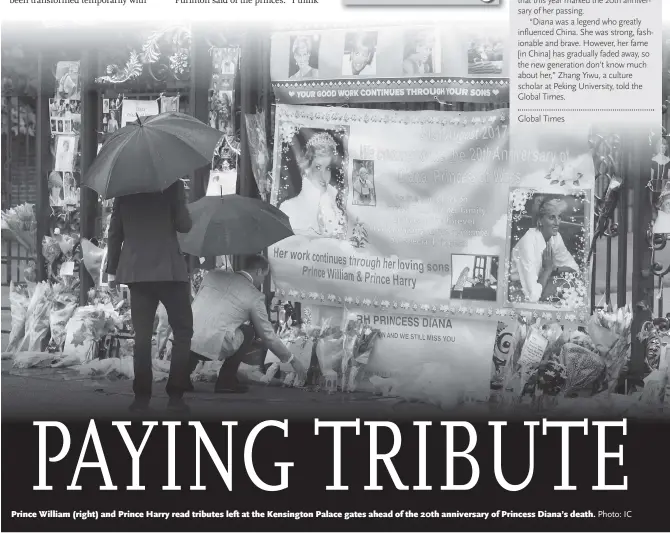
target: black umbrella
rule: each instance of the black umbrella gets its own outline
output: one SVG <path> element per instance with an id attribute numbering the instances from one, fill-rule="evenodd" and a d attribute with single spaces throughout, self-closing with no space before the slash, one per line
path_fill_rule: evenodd
<path id="1" fill-rule="evenodd" d="M 294 234 L 287 216 L 274 206 L 259 200 L 233 194 L 220 196 L 206 196 L 188 206 L 194 225 L 188 234 L 178 234 L 181 251 L 199 257 L 210 257 L 224 255 L 249 255 L 261 252 L 265 248 Z"/>
<path id="2" fill-rule="evenodd" d="M 217 130 L 188 115 L 177 113 L 165 113 L 147 118 L 142 118 L 116 132 L 106 141 L 84 179 L 84 184 L 97 192 L 104 198 L 109 198 L 140 193 L 160 192 L 166 189 L 180 178 L 201 167 L 211 164 L 215 149 L 223 134 Z"/>

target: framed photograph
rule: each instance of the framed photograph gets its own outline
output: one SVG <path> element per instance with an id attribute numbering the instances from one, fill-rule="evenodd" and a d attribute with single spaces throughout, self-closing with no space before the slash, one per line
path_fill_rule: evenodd
<path id="1" fill-rule="evenodd" d="M 109 99 L 104 98 L 102 102 L 102 113 L 104 114 L 108 114 L 110 110 L 110 103 Z"/>
<path id="2" fill-rule="evenodd" d="M 507 240 L 505 305 L 519 308 L 573 311 L 589 309 L 590 304 L 590 275 L 587 261 L 591 234 L 591 191 L 586 189 L 568 190 L 564 193 L 548 193 L 527 188 L 515 188 L 510 191 L 508 214 L 509 227 Z"/>
<path id="3" fill-rule="evenodd" d="M 64 133 L 64 119 L 60 118 L 57 118 L 56 121 L 57 129 L 57 133 Z"/>
<path id="4" fill-rule="evenodd" d="M 58 119 L 56 118 L 51 118 L 50 121 L 50 129 L 52 134 L 60 133 L 58 131 Z"/>
<path id="5" fill-rule="evenodd" d="M 57 140 L 56 149 L 55 166 L 55 170 L 59 172 L 73 172 L 74 162 L 77 150 L 78 141 L 78 137 L 71 135 L 60 135 Z"/>
<path id="6" fill-rule="evenodd" d="M 66 118 L 61 120 L 63 120 L 63 132 L 66 133 L 72 133 L 72 119 Z"/>

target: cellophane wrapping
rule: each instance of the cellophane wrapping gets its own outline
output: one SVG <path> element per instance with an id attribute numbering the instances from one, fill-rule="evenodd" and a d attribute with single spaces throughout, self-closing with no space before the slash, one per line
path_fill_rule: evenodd
<path id="1" fill-rule="evenodd" d="M 97 343 L 105 336 L 114 332 L 122 327 L 122 320 L 111 303 L 79 307 L 67 325 L 66 330 L 66 338 L 63 353 L 65 357 L 76 359 L 81 363 L 89 362 L 97 356 Z"/>
<path id="2" fill-rule="evenodd" d="M 49 319 L 51 334 L 50 350 L 61 351 L 65 341 L 66 331 L 67 324 L 74 314 L 78 306 L 79 297 L 78 292 L 78 288 L 72 281 L 72 277 L 70 280 L 57 283 L 53 285 L 53 306 L 50 313 Z"/>
<path id="3" fill-rule="evenodd" d="M 367 366 L 374 351 L 375 345 L 380 333 L 380 331 L 371 327 L 358 318 L 357 314 L 350 312 L 345 309 L 345 320 L 344 351 L 341 368 L 342 382 L 342 391 L 354 392 L 357 388 L 358 380 L 362 370 Z"/>
<path id="4" fill-rule="evenodd" d="M 25 325 L 25 335 L 22 344 L 21 351 L 38 352 L 43 349 L 43 344 L 49 334 L 50 320 L 50 313 L 53 305 L 52 300 L 53 290 L 48 282 L 40 282 L 36 286 L 28 307 Z"/>
<path id="5" fill-rule="evenodd" d="M 36 237 L 37 221 L 34 210 L 33 204 L 25 203 L 24 204 L 2 211 L 1 216 L 3 234 L 18 243 L 29 251 L 31 255 L 35 252 L 36 244 Z"/>
<path id="6" fill-rule="evenodd" d="M 3 350 L 2 359 L 11 358 L 13 354 L 19 350 L 25 336 L 25 330 L 27 313 L 31 298 L 27 288 L 13 282 L 10 285 L 9 297 L 11 313 L 11 331 L 9 335 L 7 347 Z"/>

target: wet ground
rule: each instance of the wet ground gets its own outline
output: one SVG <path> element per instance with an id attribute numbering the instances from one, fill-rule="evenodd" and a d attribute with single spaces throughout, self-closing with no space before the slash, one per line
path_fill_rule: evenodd
<path id="1" fill-rule="evenodd" d="M 386 398 L 370 393 L 333 393 L 251 384 L 249 392 L 242 394 L 214 394 L 213 383 L 196 382 L 196 392 L 185 395 L 191 410 L 191 418 L 245 419 L 338 417 L 398 419 L 406 418 L 441 417 L 442 410 L 424 403 L 408 402 L 398 398 Z M 126 379 L 98 379 L 82 376 L 73 369 L 36 368 L 26 369 L 13 368 L 11 361 L 2 361 L 2 419 L 28 419 L 53 418 L 128 417 L 127 407 L 133 401 L 132 382 Z M 154 383 L 154 396 L 152 406 L 158 415 L 165 410 L 167 400 L 164 381 Z"/>

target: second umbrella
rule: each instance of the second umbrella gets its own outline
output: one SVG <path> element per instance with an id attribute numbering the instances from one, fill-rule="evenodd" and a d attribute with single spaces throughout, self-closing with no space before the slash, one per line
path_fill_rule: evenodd
<path id="1" fill-rule="evenodd" d="M 249 255 L 261 252 L 265 248 L 294 234 L 287 216 L 275 207 L 262 201 L 237 195 L 206 196 L 188 206 L 193 222 L 192 230 L 187 234 L 178 234 L 182 252 L 199 257 L 212 257 L 222 255 Z"/>

